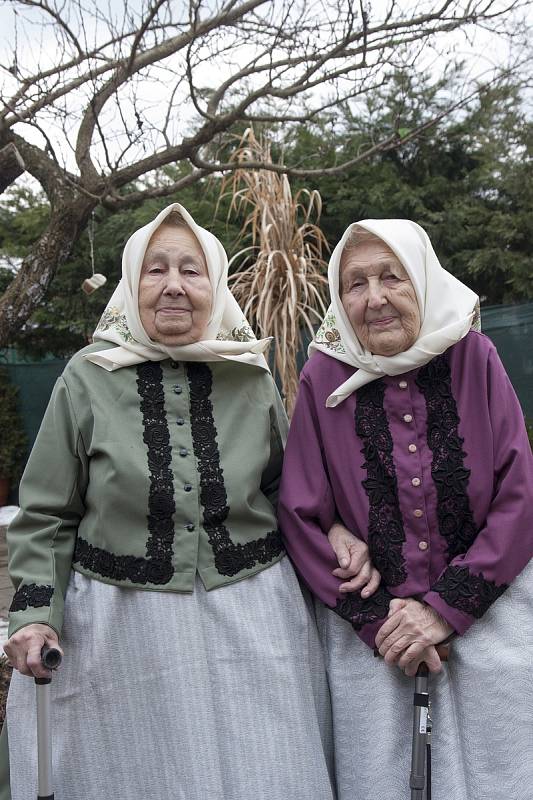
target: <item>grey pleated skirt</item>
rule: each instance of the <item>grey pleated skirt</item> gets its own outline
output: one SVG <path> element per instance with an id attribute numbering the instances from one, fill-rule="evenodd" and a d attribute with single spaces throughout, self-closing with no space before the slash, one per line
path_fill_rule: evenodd
<path id="1" fill-rule="evenodd" d="M 52 682 L 54 787 L 56 800 L 259 800 L 333 800 L 329 774 L 331 747 L 329 695 L 315 620 L 302 594 L 288 558 L 243 581 L 207 593 L 198 579 L 193 594 L 159 593 L 121 588 L 89 579 L 73 571 L 67 592 L 63 635 L 64 663 Z M 7 718 L 9 741 L 12 800 L 27 800 L 37 795 L 35 692 L 33 680 L 15 673 L 9 694 Z"/>
<path id="2" fill-rule="evenodd" d="M 439 674 L 430 678 L 433 726 L 432 745 L 432 800 L 533 800 L 533 566 L 533 561 L 468 633 L 453 642 L 448 663 Z M 409 782 L 414 679 L 406 677 L 399 668 L 388 666 L 360 641 L 349 625 L 328 609 L 317 604 L 317 619 L 326 657 L 332 704 L 336 772 L 338 800 L 410 800 Z"/>

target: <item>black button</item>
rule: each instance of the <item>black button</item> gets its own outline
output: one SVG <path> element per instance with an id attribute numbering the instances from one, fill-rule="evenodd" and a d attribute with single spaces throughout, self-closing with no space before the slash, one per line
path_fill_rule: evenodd
<path id="1" fill-rule="evenodd" d="M 183 418 L 180 417 L 176 419 L 176 423 L 179 427 L 180 426 L 184 425 L 185 421 Z"/>
<path id="2" fill-rule="evenodd" d="M 170 366 L 175 369 L 179 368 L 179 362 L 173 361 L 172 360 Z"/>
<path id="3" fill-rule="evenodd" d="M 192 489 L 193 488 L 191 484 L 188 483 L 183 486 L 185 492 L 190 492 Z"/>
<path id="4" fill-rule="evenodd" d="M 195 527 L 193 523 L 187 523 L 185 527 L 186 527 L 187 530 L 191 532 L 194 531 Z"/>
<path id="5" fill-rule="evenodd" d="M 187 456 L 189 452 L 187 448 L 182 447 L 182 448 L 179 449 L 179 454 L 181 457 L 185 457 Z"/>
<path id="6" fill-rule="evenodd" d="M 179 385 L 175 385 L 173 388 L 174 393 L 178 394 L 178 395 L 182 393 L 182 387 Z"/>

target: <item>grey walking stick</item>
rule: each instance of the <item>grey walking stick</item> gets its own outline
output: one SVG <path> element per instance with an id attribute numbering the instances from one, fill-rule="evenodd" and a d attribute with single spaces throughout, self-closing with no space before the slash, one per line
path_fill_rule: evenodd
<path id="1" fill-rule="evenodd" d="M 50 690 L 51 678 L 35 678 L 37 710 L 37 738 L 38 760 L 38 793 L 37 800 L 54 800 L 52 773 L 51 724 L 50 717 Z M 50 670 L 55 670 L 60 665 L 62 657 L 61 652 L 56 648 L 50 648 L 45 645 L 41 652 L 41 662 L 44 667 Z"/>
<path id="2" fill-rule="evenodd" d="M 431 741 L 432 723 L 430 713 L 429 682 L 429 671 L 426 663 L 421 663 L 416 673 L 415 680 L 412 746 L 410 781 L 411 795 L 411 800 L 431 800 Z M 448 655 L 448 649 L 445 645 L 436 648 L 441 661 L 447 661 Z"/>

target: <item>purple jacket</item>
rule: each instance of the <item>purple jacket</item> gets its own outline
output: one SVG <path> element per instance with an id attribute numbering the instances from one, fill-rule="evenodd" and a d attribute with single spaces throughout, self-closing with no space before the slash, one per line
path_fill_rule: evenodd
<path id="1" fill-rule="evenodd" d="M 278 514 L 289 554 L 308 587 L 326 604 L 351 623 L 360 637 L 371 647 L 393 597 L 418 597 L 436 609 L 461 635 L 505 590 L 533 556 L 533 461 L 518 400 L 490 339 L 474 331 L 423 367 L 399 376 L 381 378 L 359 389 L 336 408 L 325 408 L 326 397 L 352 374 L 353 368 L 320 352 L 313 355 L 302 371 L 299 392 L 285 453 Z M 331 574 L 338 564 L 325 534 L 337 516 L 356 535 L 368 543 L 371 557 L 383 580 L 373 597 L 363 600 L 359 592 L 343 595 L 337 590 L 342 581 Z"/>

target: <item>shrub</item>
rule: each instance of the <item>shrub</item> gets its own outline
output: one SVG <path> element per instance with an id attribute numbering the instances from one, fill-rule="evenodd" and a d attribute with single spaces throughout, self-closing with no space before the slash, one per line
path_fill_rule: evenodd
<path id="1" fill-rule="evenodd" d="M 17 482 L 20 477 L 25 461 L 27 453 L 27 440 L 18 408 L 18 389 L 9 382 L 8 370 L 4 367 L 0 367 L 0 478 L 9 478 L 12 483 Z"/>

